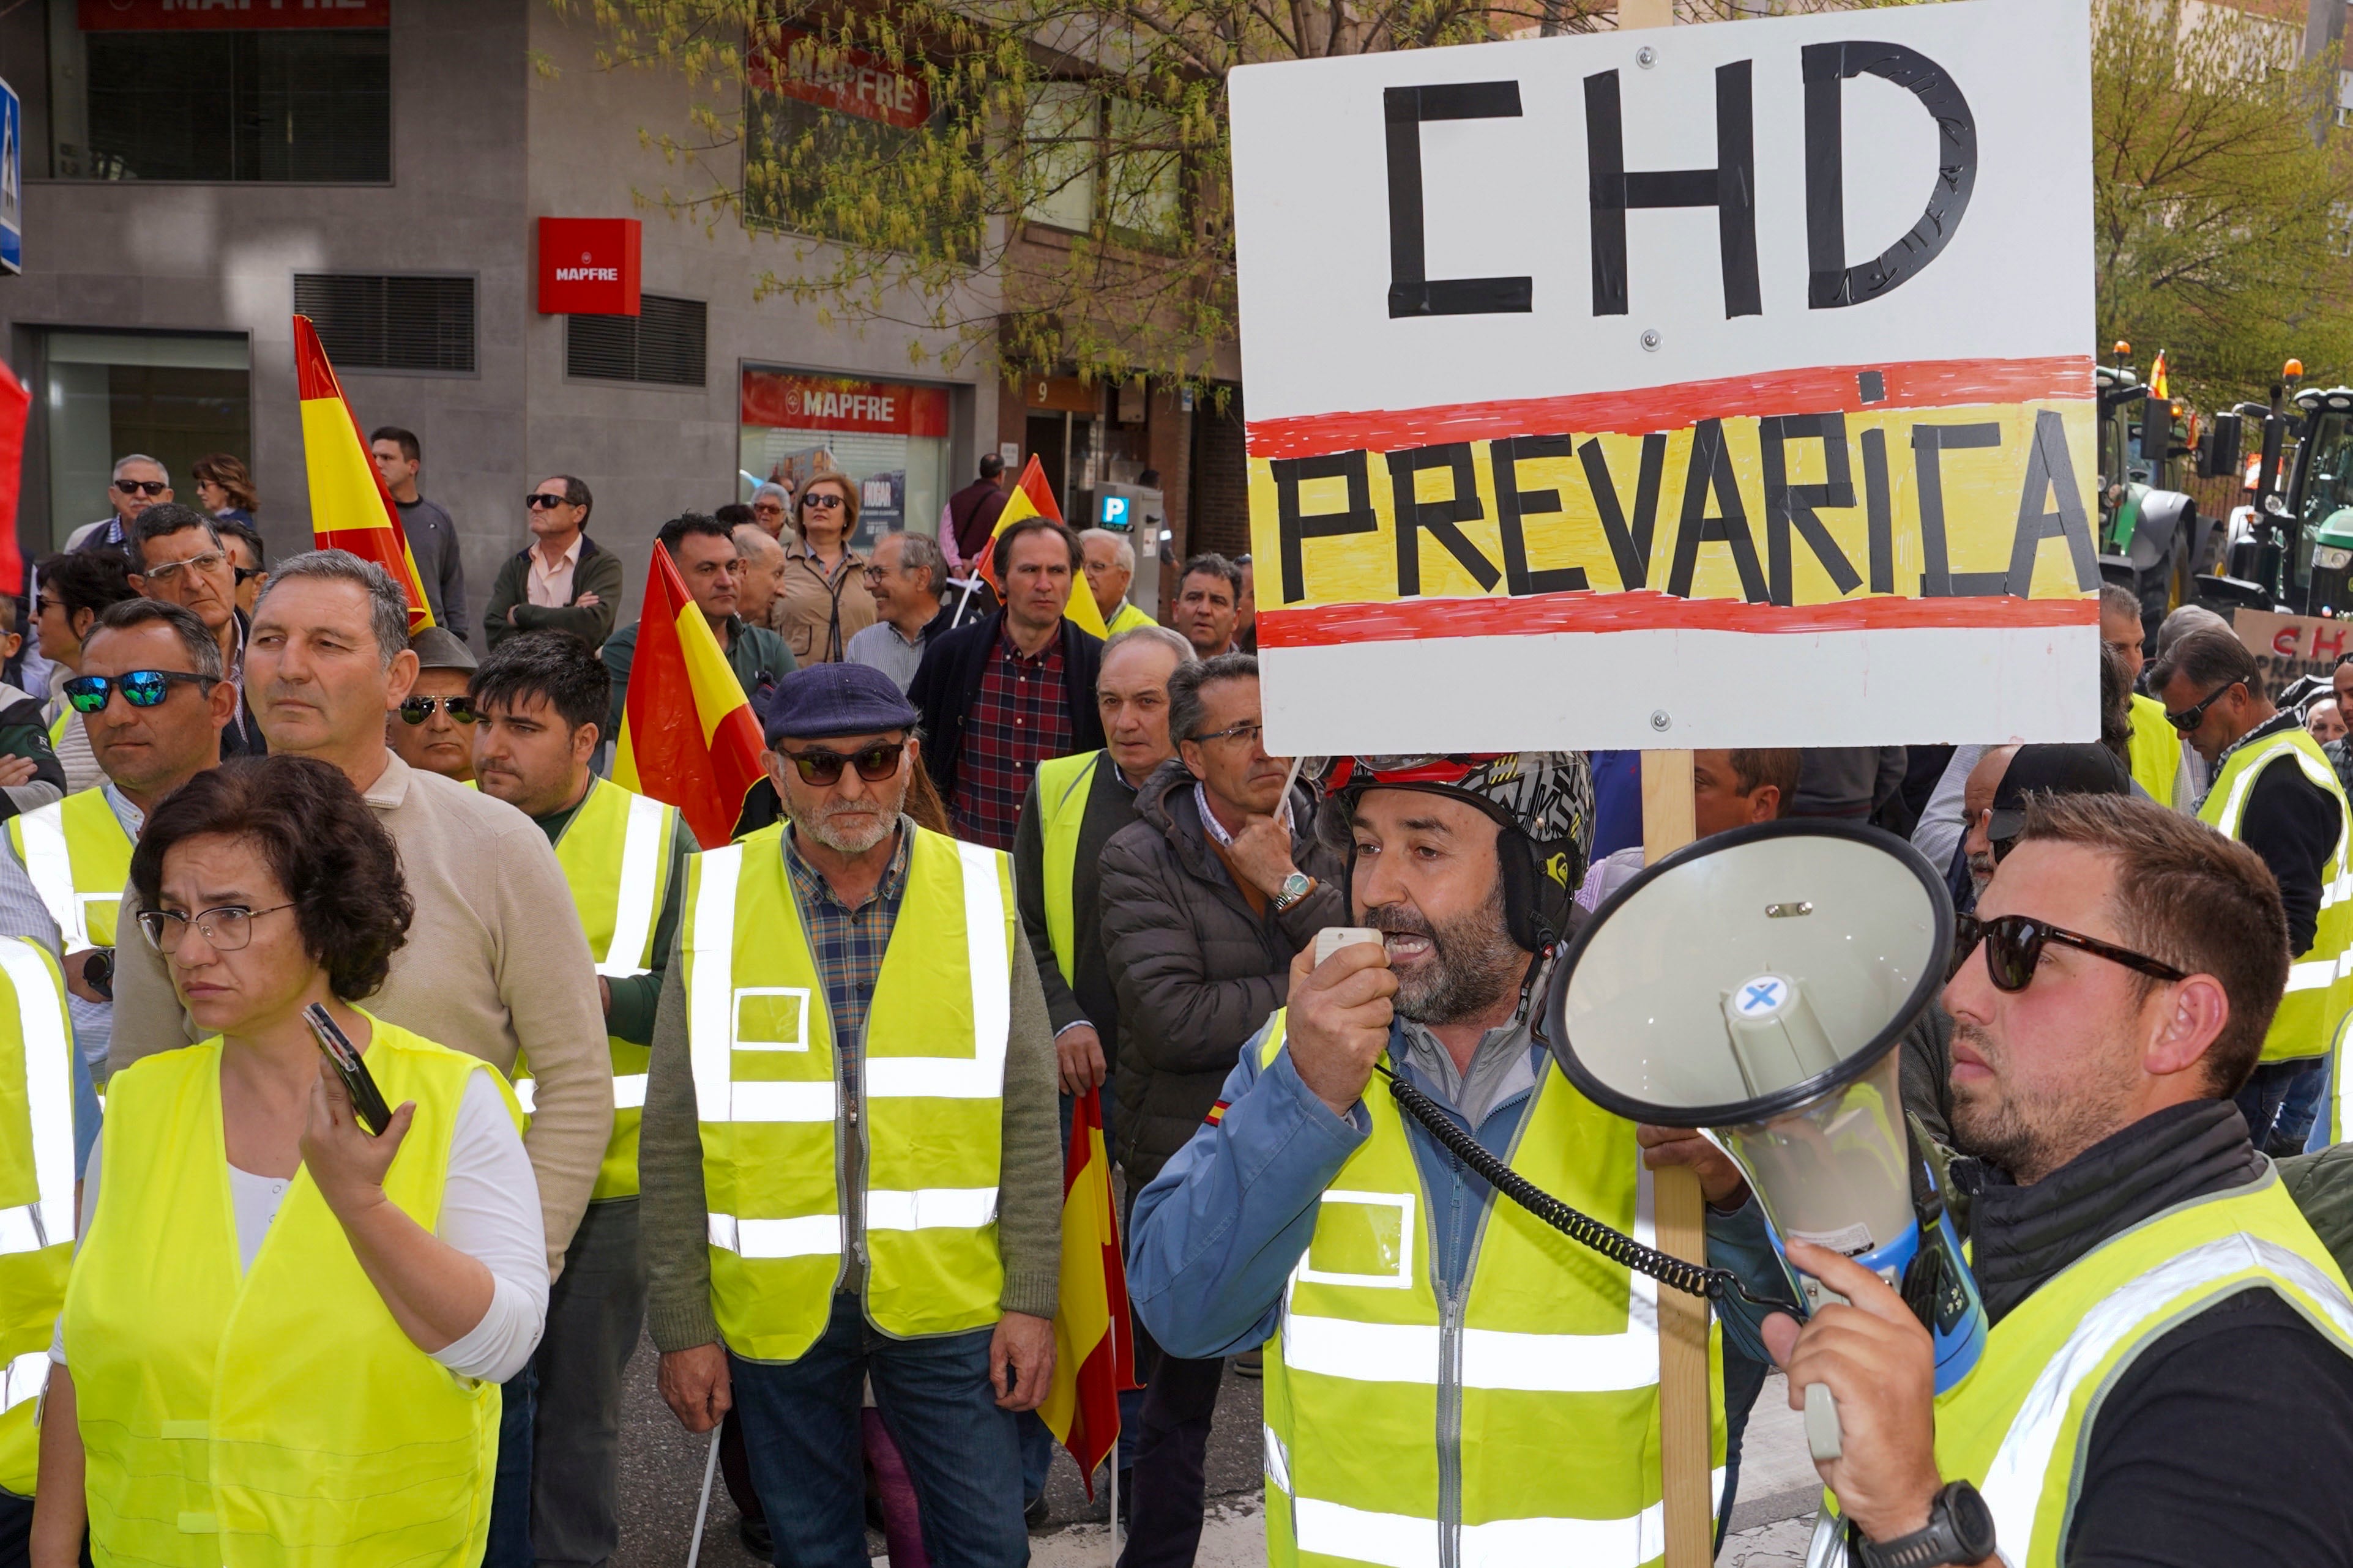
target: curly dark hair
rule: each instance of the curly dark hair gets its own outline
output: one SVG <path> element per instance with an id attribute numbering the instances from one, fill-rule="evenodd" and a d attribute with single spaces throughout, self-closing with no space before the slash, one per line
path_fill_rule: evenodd
<path id="1" fill-rule="evenodd" d="M 254 841 L 291 902 L 305 950 L 327 973 L 333 995 L 343 1002 L 356 1002 L 378 991 L 387 976 L 391 957 L 405 942 L 414 912 L 395 840 L 340 768 L 293 753 L 229 760 L 197 775 L 168 795 L 148 817 L 131 864 L 131 882 L 142 908 L 159 907 L 164 857 L 185 839 L 216 834 Z"/>

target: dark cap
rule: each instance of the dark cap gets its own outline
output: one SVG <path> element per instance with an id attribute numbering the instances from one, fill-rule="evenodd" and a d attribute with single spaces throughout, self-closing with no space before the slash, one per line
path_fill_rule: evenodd
<path id="1" fill-rule="evenodd" d="M 422 628 L 411 635 L 409 647 L 418 656 L 420 669 L 451 669 L 471 672 L 478 668 L 478 660 L 465 642 L 446 628 L 436 626 Z"/>
<path id="2" fill-rule="evenodd" d="M 2043 744 L 2022 745 L 2012 759 L 1992 798 L 1989 837 L 1999 843 L 2013 839 L 2023 830 L 2025 800 L 2029 794 L 2128 795 L 2131 792 L 2130 772 L 2105 746 L 2095 743 Z"/>
<path id="3" fill-rule="evenodd" d="M 914 728 L 920 716 L 890 677 L 873 667 L 849 663 L 822 663 L 804 668 L 784 678 L 772 693 L 763 717 L 763 737 L 772 747 L 779 738 L 817 739 Z"/>

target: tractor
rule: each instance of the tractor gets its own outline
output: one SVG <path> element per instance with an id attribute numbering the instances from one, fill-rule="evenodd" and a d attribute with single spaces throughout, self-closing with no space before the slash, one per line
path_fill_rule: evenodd
<path id="1" fill-rule="evenodd" d="M 2130 363 L 2130 344 L 2117 342 L 2115 364 L 2094 366 L 2098 398 L 2099 564 L 2104 579 L 2126 587 L 2138 597 L 2149 636 L 2170 609 L 2194 595 L 2211 545 L 2212 521 L 2200 519 L 2194 499 L 2181 489 L 2186 458 L 2196 457 L 2200 474 L 2206 474 L 2213 443 L 2201 436 L 2197 416 L 2180 402 L 2158 396 L 2140 379 Z"/>
<path id="2" fill-rule="evenodd" d="M 2353 615 L 2353 387 L 2291 389 L 2302 367 L 2290 360 L 2268 405 L 2247 405 L 2215 420 L 2219 438 L 2224 420 L 2259 419 L 2263 437 L 2260 457 L 2252 464 L 2252 503 L 2233 510 L 2230 521 L 2225 574 L 2199 579 L 2199 599 L 2220 610 L 2242 605 L 2290 614 L 2332 616 Z M 2224 472 L 2235 460 L 2236 429 L 2228 442 L 2230 461 L 2215 465 Z M 2218 458 L 2225 442 L 2214 441 Z"/>

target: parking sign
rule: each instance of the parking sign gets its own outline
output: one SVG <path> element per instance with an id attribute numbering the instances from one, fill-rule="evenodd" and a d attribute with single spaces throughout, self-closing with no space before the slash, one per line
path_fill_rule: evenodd
<path id="1" fill-rule="evenodd" d="M 0 79 L 0 268 L 11 275 L 22 273 L 22 109 L 17 92 L 4 79 Z"/>

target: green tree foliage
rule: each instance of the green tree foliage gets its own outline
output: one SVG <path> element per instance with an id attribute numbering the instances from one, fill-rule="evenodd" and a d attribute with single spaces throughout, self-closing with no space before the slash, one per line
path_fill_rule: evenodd
<path id="1" fill-rule="evenodd" d="M 2094 41 L 2094 235 L 2100 349 L 2120 337 L 2135 343 L 2144 367 L 2160 347 L 2167 352 L 2176 393 L 2208 407 L 2261 395 L 2291 355 L 2334 381 L 2353 375 L 2353 312 L 2348 312 L 2348 224 L 2353 222 L 2353 172 L 2343 137 L 2325 133 L 2335 88 L 2330 62 L 2295 63 L 2301 33 L 2225 6 L 2106 0 L 2096 8 Z"/>

